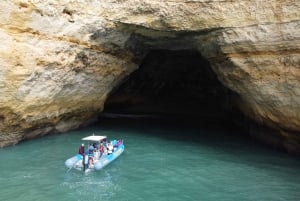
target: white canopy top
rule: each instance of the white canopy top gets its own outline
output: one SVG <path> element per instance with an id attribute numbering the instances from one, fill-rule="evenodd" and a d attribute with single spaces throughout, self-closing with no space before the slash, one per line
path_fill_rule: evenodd
<path id="1" fill-rule="evenodd" d="M 90 136 L 83 138 L 82 139 L 82 140 L 89 141 L 100 141 L 107 138 L 106 136 L 100 136 L 92 135 L 94 136 Z"/>

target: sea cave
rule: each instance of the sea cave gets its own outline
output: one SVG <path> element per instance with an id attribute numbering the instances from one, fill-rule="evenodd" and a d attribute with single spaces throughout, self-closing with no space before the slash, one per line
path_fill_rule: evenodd
<path id="1" fill-rule="evenodd" d="M 142 61 L 138 69 L 125 79 L 119 87 L 112 91 L 105 104 L 104 110 L 102 115 L 109 113 L 116 113 L 126 115 L 145 115 L 160 118 L 183 119 L 191 121 L 222 123 L 231 124 L 239 113 L 237 109 L 234 105 L 234 101 L 237 95 L 220 83 L 216 75 L 213 71 L 208 61 L 196 50 L 174 50 L 158 49 L 149 51 Z"/>

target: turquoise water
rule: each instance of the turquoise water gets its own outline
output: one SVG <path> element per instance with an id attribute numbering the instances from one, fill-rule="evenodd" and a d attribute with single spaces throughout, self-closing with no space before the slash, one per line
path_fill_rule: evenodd
<path id="1" fill-rule="evenodd" d="M 64 134 L 49 136 L 39 139 L 24 142 L 18 145 L 0 150 L 0 200 L 19 201 L 53 201 L 62 200 L 82 201 L 86 200 L 109 201 L 113 200 L 124 201 L 184 201 L 188 200 L 221 201 L 295 201 L 300 200 L 300 159 L 273 150 L 258 144 L 244 137 L 239 137 L 244 134 L 237 129 L 211 126 L 196 126 L 166 123 L 156 121 L 131 119 L 131 120 L 110 119 L 86 128 Z M 85 174 L 76 170 L 67 171 L 64 165 L 64 160 L 76 154 L 81 138 L 94 132 L 110 136 L 114 138 L 123 138 L 126 146 L 123 155 L 103 170 Z"/>

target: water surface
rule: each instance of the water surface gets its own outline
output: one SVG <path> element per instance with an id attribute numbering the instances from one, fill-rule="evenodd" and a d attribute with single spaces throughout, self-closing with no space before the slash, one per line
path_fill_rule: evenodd
<path id="1" fill-rule="evenodd" d="M 243 132 L 237 129 L 214 125 L 209 126 L 185 124 L 171 122 L 131 119 L 109 119 L 85 128 L 59 135 L 55 135 L 21 143 L 15 146 L 0 150 L 0 200 L 23 201 L 92 200 L 103 201 L 115 200 L 122 201 L 180 201 L 193 200 L 214 201 L 219 200 L 238 201 L 297 201 L 300 197 L 300 158 L 293 157 L 258 144 L 244 136 Z M 64 161 L 76 153 L 80 144 L 80 139 L 92 133 L 106 135 L 114 138 L 123 138 L 125 143 L 125 151 L 123 155 L 103 170 L 86 174 L 76 170 L 67 171 L 64 165 Z"/>

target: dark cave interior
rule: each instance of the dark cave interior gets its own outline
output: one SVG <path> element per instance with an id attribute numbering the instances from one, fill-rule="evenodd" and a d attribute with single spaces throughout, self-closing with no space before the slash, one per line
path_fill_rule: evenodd
<path id="1" fill-rule="evenodd" d="M 214 128 L 228 128 L 232 131 L 241 130 L 244 137 L 246 135 L 251 138 L 280 150 L 286 149 L 282 145 L 283 139 L 273 130 L 260 124 L 258 124 L 241 113 L 237 107 L 240 103 L 240 96 L 224 86 L 218 79 L 210 64 L 198 51 L 192 50 L 159 50 L 151 50 L 144 58 L 138 69 L 134 72 L 125 80 L 111 93 L 104 106 L 104 110 L 98 117 L 136 118 L 145 117 L 147 121 L 152 120 L 166 123 L 195 126 Z"/>
<path id="2" fill-rule="evenodd" d="M 199 52 L 192 50 L 152 50 L 144 58 L 138 70 L 131 74 L 117 89 L 112 92 L 105 105 L 104 113 L 135 114 L 142 114 L 189 117 L 205 119 L 228 119 L 228 116 L 232 116 L 235 111 L 233 101 L 235 94 L 230 90 L 225 87 L 219 82 L 208 61 L 202 57 Z"/>

